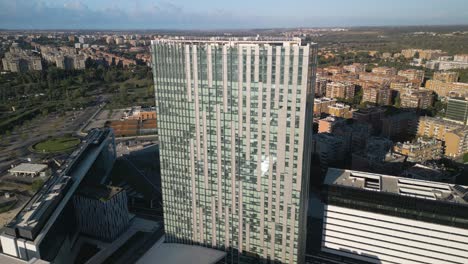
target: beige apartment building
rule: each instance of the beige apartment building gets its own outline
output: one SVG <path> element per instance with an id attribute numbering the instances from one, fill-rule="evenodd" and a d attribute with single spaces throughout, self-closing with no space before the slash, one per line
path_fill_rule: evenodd
<path id="1" fill-rule="evenodd" d="M 451 82 L 449 83 L 440 81 L 432 80 L 427 80 L 425 88 L 433 91 L 439 95 L 440 96 L 445 97 L 449 95 L 451 93 L 456 93 L 462 95 L 468 93 L 468 83 Z"/>
<path id="2" fill-rule="evenodd" d="M 400 154 L 407 156 L 407 161 L 412 162 L 423 162 L 429 160 L 441 159 L 443 152 L 443 148 L 442 141 L 433 138 L 427 139 L 419 138 L 414 142 L 399 142 L 393 147 L 393 151 Z"/>
<path id="3" fill-rule="evenodd" d="M 407 81 L 406 77 L 396 75 L 392 75 L 372 72 L 373 73 L 371 73 L 364 72 L 359 74 L 359 79 L 363 81 L 369 81 L 378 83 L 382 85 L 390 85 L 390 83 L 395 82 L 400 82 Z"/>
<path id="4" fill-rule="evenodd" d="M 338 117 L 330 116 L 327 117 L 319 120 L 318 125 L 319 123 L 318 132 L 319 133 L 333 133 L 335 129 L 339 127 L 344 125 L 346 121 L 346 119 Z"/>
<path id="5" fill-rule="evenodd" d="M 372 69 L 372 73 L 386 75 L 395 75 L 397 74 L 397 70 L 395 68 L 389 67 L 377 67 Z"/>
<path id="6" fill-rule="evenodd" d="M 400 95 L 401 107 L 403 108 L 426 109 L 432 106 L 434 97 L 433 95 L 433 91 L 425 89 L 420 89 L 416 90 L 412 89 L 405 89 Z"/>
<path id="7" fill-rule="evenodd" d="M 457 82 L 459 77 L 459 73 L 458 72 L 444 71 L 440 71 L 438 72 L 434 72 L 433 79 L 435 81 L 439 81 L 449 83 Z"/>
<path id="8" fill-rule="evenodd" d="M 387 88 L 377 87 L 370 87 L 363 89 L 363 97 L 362 102 L 369 102 L 374 103 L 380 105 L 391 105 L 391 101 L 392 97 L 391 94 L 391 90 Z"/>
<path id="9" fill-rule="evenodd" d="M 327 84 L 326 91 L 326 97 L 331 98 L 339 98 L 350 99 L 354 97 L 355 91 L 355 85 L 350 83 L 340 82 L 332 82 Z"/>
<path id="10" fill-rule="evenodd" d="M 464 128 L 459 128 L 455 130 L 448 132 L 445 137 L 445 155 L 452 157 L 458 157 L 468 152 L 468 128 L 466 127 L 462 127 Z"/>
<path id="11" fill-rule="evenodd" d="M 468 54 L 459 54 L 454 56 L 454 61 L 459 62 L 461 62 L 468 63 Z"/>
<path id="12" fill-rule="evenodd" d="M 335 103 L 335 104 L 328 106 L 328 113 L 332 116 L 334 116 L 348 119 L 351 118 L 352 118 L 352 112 L 349 105 L 348 105 L 341 103 Z"/>
<path id="13" fill-rule="evenodd" d="M 314 115 L 319 115 L 323 113 L 329 114 L 328 113 L 328 107 L 335 104 L 336 103 L 336 99 L 332 98 L 323 97 L 321 98 L 315 98 L 314 101 Z"/>
<path id="14" fill-rule="evenodd" d="M 343 66 L 343 69 L 351 73 L 353 73 L 357 74 L 363 72 L 365 72 L 366 65 L 364 64 L 358 63 L 354 63 L 350 65 Z"/>
<path id="15" fill-rule="evenodd" d="M 416 80 L 420 82 L 421 83 L 424 81 L 425 73 L 423 70 L 409 69 L 405 70 L 402 70 L 398 71 L 398 76 L 401 76 L 406 78 L 409 80 Z"/>
<path id="16" fill-rule="evenodd" d="M 328 81 L 326 78 L 322 77 L 317 77 L 315 83 L 315 95 L 316 97 L 320 97 L 325 96 L 326 92 L 327 83 Z"/>
<path id="17" fill-rule="evenodd" d="M 411 89 L 417 89 L 421 87 L 421 82 L 417 80 L 411 80 L 407 81 L 394 81 L 390 83 L 390 89 L 396 90 Z"/>
<path id="18" fill-rule="evenodd" d="M 417 134 L 419 136 L 433 137 L 439 140 L 445 141 L 445 137 L 448 132 L 453 131 L 462 127 L 462 125 L 452 122 L 444 120 L 439 118 L 431 117 L 424 116 L 419 118 Z"/>

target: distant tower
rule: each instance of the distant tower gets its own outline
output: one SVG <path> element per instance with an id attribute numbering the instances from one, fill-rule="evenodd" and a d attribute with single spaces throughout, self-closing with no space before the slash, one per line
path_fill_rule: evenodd
<path id="1" fill-rule="evenodd" d="M 251 39 L 162 39 L 152 41 L 153 66 L 160 141 L 162 183 L 166 237 L 169 242 L 196 244 L 228 251 L 227 263 L 262 263 L 259 259 L 287 263 L 304 263 L 309 175 L 310 151 L 309 147 L 311 140 L 317 45 L 313 44 L 301 45 L 300 39 L 262 39 L 258 37 Z"/>

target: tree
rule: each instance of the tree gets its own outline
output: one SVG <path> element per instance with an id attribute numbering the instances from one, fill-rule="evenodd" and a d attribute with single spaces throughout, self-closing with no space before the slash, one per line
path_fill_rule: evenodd
<path id="1" fill-rule="evenodd" d="M 394 107 L 399 108 L 401 107 L 401 101 L 400 96 L 396 96 L 395 99 Z"/>
<path id="2" fill-rule="evenodd" d="M 43 186 L 44 182 L 44 180 L 40 179 L 36 179 L 38 180 L 34 180 L 31 185 L 31 191 L 35 193 Z"/>
<path id="3" fill-rule="evenodd" d="M 363 96 L 363 90 L 361 89 L 359 89 L 355 94 L 352 102 L 354 106 L 355 105 L 359 105 L 361 103 Z"/>
<path id="4" fill-rule="evenodd" d="M 465 153 L 463 157 L 463 159 L 464 163 L 468 163 L 468 153 Z"/>

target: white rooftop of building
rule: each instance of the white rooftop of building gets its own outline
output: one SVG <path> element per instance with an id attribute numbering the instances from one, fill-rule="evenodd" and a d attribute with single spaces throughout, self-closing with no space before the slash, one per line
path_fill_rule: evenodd
<path id="1" fill-rule="evenodd" d="M 25 163 L 22 163 L 17 166 L 8 170 L 11 173 L 38 173 L 48 168 L 48 166 L 44 164 Z"/>
<path id="2" fill-rule="evenodd" d="M 333 185 L 379 192 L 391 193 L 397 195 L 408 196 L 421 199 L 434 200 L 468 205 L 468 187 L 464 186 L 438 182 L 427 181 L 401 177 L 386 175 L 357 171 L 329 168 L 326 176 L 324 182 L 325 185 L 333 186 Z"/>
<path id="3" fill-rule="evenodd" d="M 153 247 L 144 254 L 136 263 L 139 264 L 153 264 L 157 263 L 172 264 L 213 264 L 218 262 L 226 256 L 226 252 L 221 251 L 205 247 L 181 244 L 168 243 L 164 243 L 160 244 L 156 243 Z"/>
<path id="4" fill-rule="evenodd" d="M 295 45 L 301 45 L 302 39 L 295 37 L 291 38 L 283 37 L 276 37 L 254 36 L 226 37 L 216 36 L 209 37 L 190 36 L 181 36 L 179 37 L 163 38 L 151 40 L 152 45 L 160 43 L 199 43 L 234 44 L 272 44 Z M 313 45 L 316 43 L 308 43 Z"/>

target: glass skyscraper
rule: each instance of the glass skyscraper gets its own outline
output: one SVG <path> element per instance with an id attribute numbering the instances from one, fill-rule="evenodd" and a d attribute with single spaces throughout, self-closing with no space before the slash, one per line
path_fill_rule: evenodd
<path id="1" fill-rule="evenodd" d="M 313 95 L 315 80 L 317 46 L 313 44 L 302 45 L 300 39 L 220 38 L 194 39 L 156 39 L 152 43 L 152 57 L 159 131 L 165 230 L 167 242 L 195 244 L 227 251 L 226 263 L 260 263 L 270 261 L 276 263 L 304 263 L 310 155 L 309 147 L 312 134 Z"/>

